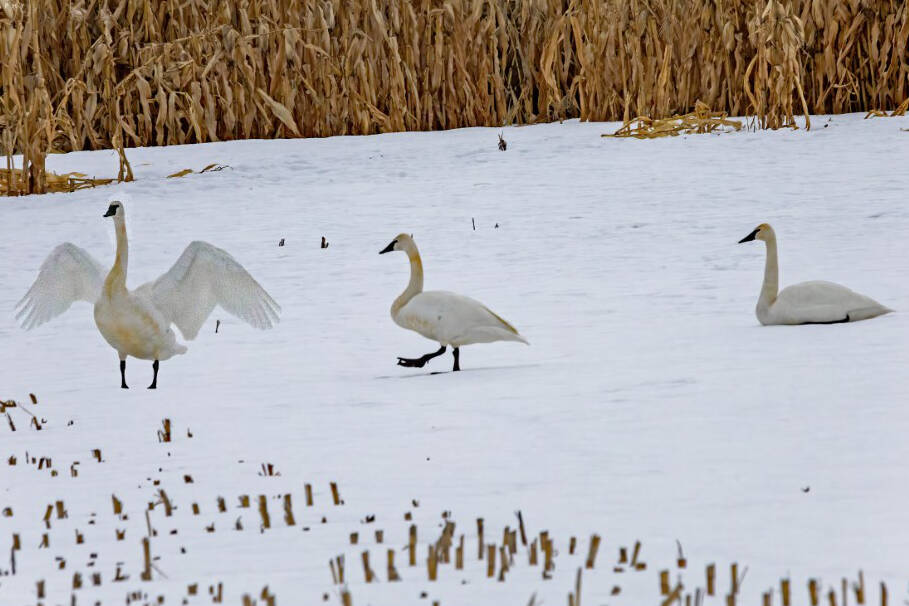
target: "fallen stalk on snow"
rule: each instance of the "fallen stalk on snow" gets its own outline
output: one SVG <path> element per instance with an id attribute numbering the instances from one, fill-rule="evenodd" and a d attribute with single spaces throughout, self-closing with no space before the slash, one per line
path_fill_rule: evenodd
<path id="1" fill-rule="evenodd" d="M 886 111 L 879 109 L 872 109 L 866 114 L 865 119 L 873 117 L 892 117 L 905 116 L 909 108 L 909 99 L 907 99 L 888 115 Z"/>
<path id="2" fill-rule="evenodd" d="M 652 119 L 646 116 L 640 116 L 627 121 L 614 133 L 600 135 L 604 137 L 622 138 L 631 137 L 642 139 L 649 139 L 667 136 L 677 136 L 681 134 L 704 134 L 716 132 L 731 132 L 730 129 L 737 131 L 742 129 L 742 123 L 736 120 L 729 119 L 726 112 L 718 111 L 713 111 L 705 104 L 699 101 L 696 105 L 695 111 L 682 115 L 677 114 L 665 119 Z"/>

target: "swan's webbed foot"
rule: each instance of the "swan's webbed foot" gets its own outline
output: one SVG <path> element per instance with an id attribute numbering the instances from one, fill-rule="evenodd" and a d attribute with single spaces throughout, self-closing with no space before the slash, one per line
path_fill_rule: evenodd
<path id="1" fill-rule="evenodd" d="M 439 350 L 433 353 L 426 354 L 418 358 L 408 358 L 398 357 L 398 362 L 396 363 L 400 366 L 421 368 L 431 359 L 440 355 L 444 354 L 446 350 L 446 346 L 443 345 Z"/>
<path id="2" fill-rule="evenodd" d="M 154 359 L 153 365 L 153 369 L 154 373 L 152 382 L 148 389 L 156 389 L 157 378 L 159 366 L 159 361 Z"/>
<path id="3" fill-rule="evenodd" d="M 454 362 L 453 371 L 460 371 L 459 360 L 459 347 L 454 347 L 453 352 Z"/>
<path id="4" fill-rule="evenodd" d="M 120 360 L 121 387 L 123 389 L 128 389 L 128 385 L 127 385 L 125 380 L 125 376 L 126 360 Z"/>
<path id="5" fill-rule="evenodd" d="M 407 367 L 413 367 L 422 368 L 426 364 L 427 360 L 425 357 L 417 358 L 413 359 L 398 357 L 397 365 Z"/>

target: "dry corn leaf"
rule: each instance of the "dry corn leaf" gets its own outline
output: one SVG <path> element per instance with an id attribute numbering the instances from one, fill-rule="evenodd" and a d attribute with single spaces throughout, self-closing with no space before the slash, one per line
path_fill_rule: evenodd
<path id="1" fill-rule="evenodd" d="M 152 2 L 66 3 L 49 0 L 19 2 L 14 15 L 0 14 L 0 143 L 7 155 L 22 154 L 22 166 L 32 178 L 0 185 L 11 194 L 38 192 L 57 182 L 44 172 L 44 155 L 57 151 L 204 142 L 277 136 L 321 136 L 531 123 L 570 118 L 595 121 L 627 121 L 637 115 L 662 120 L 694 111 L 699 100 L 728 115 L 750 115 L 758 128 L 795 127 L 795 115 L 859 112 L 899 105 L 890 115 L 905 115 L 909 89 L 905 68 L 909 43 L 909 14 L 904 3 L 849 0 L 761 0 L 755 3 L 579 0 L 568 3 L 545 0 L 451 0 L 423 3 L 395 0 L 346 3 L 300 0 L 233 4 L 202 0 L 168 11 L 158 10 Z M 654 133 L 682 132 L 669 124 L 644 125 Z M 125 154 L 121 154 L 121 179 L 130 178 Z"/>
<path id="2" fill-rule="evenodd" d="M 292 113 L 285 106 L 268 95 L 261 87 L 258 92 L 269 105 L 275 116 L 289 129 L 297 136 L 301 136 L 299 131 L 293 119 Z"/>

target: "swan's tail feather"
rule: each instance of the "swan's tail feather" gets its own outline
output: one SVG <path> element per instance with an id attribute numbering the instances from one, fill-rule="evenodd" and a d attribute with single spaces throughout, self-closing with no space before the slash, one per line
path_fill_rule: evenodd
<path id="1" fill-rule="evenodd" d="M 484 309 L 499 321 L 505 329 L 517 335 L 519 334 L 516 328 L 513 326 L 503 318 L 488 308 L 484 306 Z"/>
<path id="2" fill-rule="evenodd" d="M 530 345 L 529 343 L 522 335 L 507 330 L 502 327 L 496 326 L 487 326 L 483 327 L 475 327 L 458 336 L 450 341 L 451 345 L 456 346 L 466 345 L 480 343 L 489 343 L 501 341 L 506 341 L 519 342 Z"/>
<path id="3" fill-rule="evenodd" d="M 501 328 L 506 332 L 499 334 L 499 340 L 516 341 L 529 345 L 529 341 L 520 334 L 517 329 L 503 318 L 488 308 L 484 306 L 484 309 L 496 319 L 501 324 Z"/>
<path id="4" fill-rule="evenodd" d="M 526 338 L 519 334 L 515 334 L 515 341 L 523 343 L 527 345 L 530 345 L 529 341 Z"/>
<path id="5" fill-rule="evenodd" d="M 894 312 L 894 310 L 882 305 L 878 304 L 850 311 L 849 314 L 850 321 L 854 322 L 873 318 Z"/>

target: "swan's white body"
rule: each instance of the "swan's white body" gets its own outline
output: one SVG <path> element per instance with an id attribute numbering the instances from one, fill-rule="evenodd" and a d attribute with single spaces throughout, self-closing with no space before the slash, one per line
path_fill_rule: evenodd
<path id="1" fill-rule="evenodd" d="M 763 224 L 741 241 L 762 240 L 766 243 L 766 258 L 764 280 L 756 308 L 756 316 L 762 325 L 826 324 L 852 322 L 873 318 L 893 311 L 870 298 L 841 285 L 825 281 L 810 281 L 792 285 L 778 292 L 779 273 L 776 236 L 769 224 Z"/>
<path id="2" fill-rule="evenodd" d="M 177 342 L 175 332 L 170 328 L 170 324 L 147 296 L 147 292 L 130 292 L 125 289 L 110 292 L 104 291 L 94 306 L 94 318 L 99 331 L 107 342 L 119 353 L 121 359 L 130 356 L 140 359 L 162 361 L 187 351 L 185 346 Z"/>
<path id="3" fill-rule="evenodd" d="M 455 347 L 455 370 L 458 370 L 458 348 L 465 345 L 501 341 L 513 341 L 528 344 L 527 340 L 509 323 L 478 301 L 468 297 L 447 291 L 423 291 L 423 269 L 419 252 L 412 238 L 406 234 L 400 234 L 383 252 L 398 250 L 406 252 L 410 263 L 410 278 L 407 288 L 392 304 L 390 312 L 393 320 L 398 325 L 439 343 L 444 349 L 432 355 L 423 356 L 422 363 L 401 358 L 398 363 L 407 366 L 422 366 L 429 359 L 444 352 L 445 346 Z"/>
<path id="4" fill-rule="evenodd" d="M 118 352 L 121 362 L 128 356 L 149 360 L 164 360 L 186 352 L 186 347 L 178 342 L 170 324 L 176 324 L 185 339 L 194 339 L 216 304 L 259 329 L 271 328 L 278 320 L 279 306 L 233 257 L 226 252 L 205 242 L 192 242 L 171 269 L 156 280 L 131 291 L 126 286 L 128 251 L 124 206 L 116 201 L 108 212 L 113 214 L 117 240 L 116 261 L 108 272 L 86 251 L 70 243 L 60 244 L 45 260 L 34 283 L 20 302 L 17 316 L 25 329 L 34 328 L 63 313 L 76 301 L 93 302 L 95 322 L 104 339 Z"/>
<path id="5" fill-rule="evenodd" d="M 446 346 L 459 347 L 470 344 L 506 341 L 528 342 L 510 324 L 479 302 L 469 297 L 446 291 L 426 291 L 415 295 L 396 311 L 393 305 L 391 316 L 397 325 L 416 332 L 427 338 Z"/>

